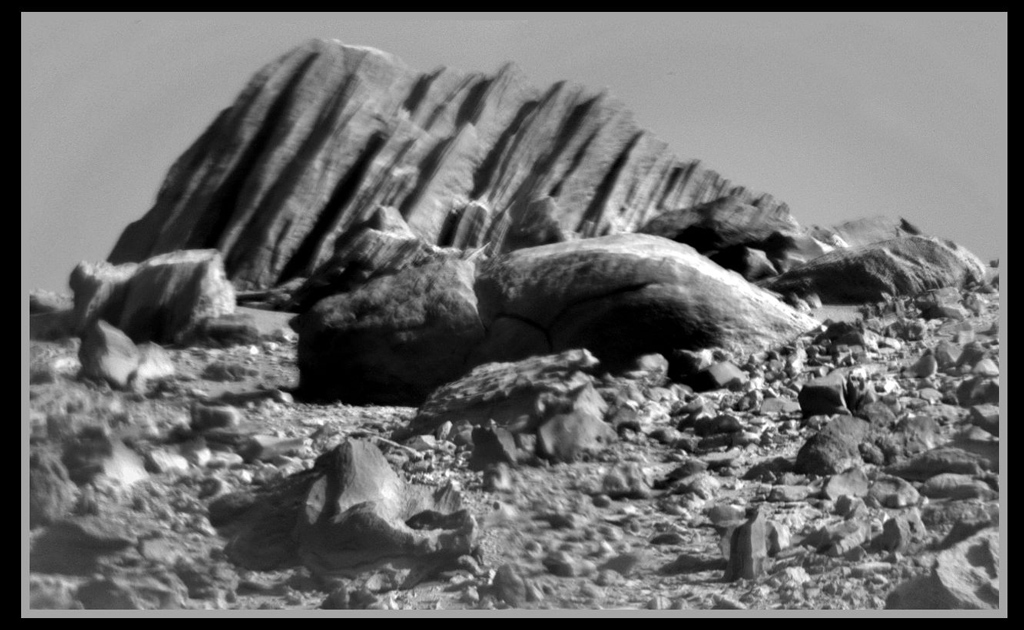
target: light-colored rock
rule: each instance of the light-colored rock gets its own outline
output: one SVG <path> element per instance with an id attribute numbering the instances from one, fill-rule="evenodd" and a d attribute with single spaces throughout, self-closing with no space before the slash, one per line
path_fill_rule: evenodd
<path id="1" fill-rule="evenodd" d="M 658 352 L 671 359 L 673 350 L 718 347 L 744 353 L 780 342 L 817 326 L 817 321 L 800 314 L 742 279 L 739 275 L 722 269 L 689 247 L 653 235 L 621 234 L 517 250 L 489 263 L 482 269 L 476 285 L 481 320 L 488 329 L 488 337 L 473 355 L 478 362 L 506 360 L 511 352 L 507 338 L 496 329 L 510 320 L 535 331 L 530 346 L 513 348 L 517 356 L 584 347 L 608 365 L 628 362 L 643 354 Z"/>
<path id="2" fill-rule="evenodd" d="M 139 365 L 140 355 L 138 348 L 126 334 L 102 320 L 96 320 L 90 325 L 83 338 L 78 354 L 81 365 L 80 377 L 104 381 L 119 389 L 127 389 Z"/>

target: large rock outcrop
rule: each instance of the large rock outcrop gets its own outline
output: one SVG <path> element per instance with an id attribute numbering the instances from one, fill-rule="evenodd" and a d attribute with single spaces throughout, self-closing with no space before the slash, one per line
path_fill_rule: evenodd
<path id="1" fill-rule="evenodd" d="M 353 291 L 326 298 L 296 320 L 301 391 L 306 397 L 344 400 L 351 403 L 418 405 L 437 387 L 458 378 L 476 366 L 493 362 L 506 362 L 582 348 L 591 351 L 611 372 L 630 365 L 640 355 L 718 347 L 745 354 L 788 339 L 818 325 L 817 321 L 799 313 L 735 273 L 723 269 L 688 246 L 650 235 L 624 234 L 521 249 L 486 262 L 478 272 L 473 261 L 450 259 L 409 268 L 371 281 Z"/>
<path id="2" fill-rule="evenodd" d="M 975 255 L 951 241 L 912 235 L 857 247 L 839 249 L 819 257 L 780 276 L 765 281 L 763 286 L 778 293 L 791 293 L 802 296 L 811 293 L 817 294 L 824 303 L 841 304 L 858 304 L 881 301 L 887 296 L 906 296 L 944 287 L 960 287 L 972 282 L 984 282 L 985 266 Z"/>
<path id="3" fill-rule="evenodd" d="M 396 57 L 374 49 L 316 39 L 293 50 L 259 70 L 239 96 L 173 165 L 150 212 L 124 230 L 108 259 L 114 263 L 138 261 L 177 249 L 216 248 L 223 254 L 228 275 L 239 289 L 265 288 L 313 272 L 333 255 L 336 239 L 383 207 L 396 208 L 416 236 L 429 244 L 467 249 L 489 243 L 495 252 L 507 251 L 517 240 L 531 244 L 556 241 L 570 232 L 586 237 L 633 230 L 664 210 L 676 210 L 728 195 L 770 213 L 785 207 L 768 195 L 754 194 L 694 162 L 677 159 L 664 144 L 639 127 L 625 106 L 604 92 L 562 81 L 538 90 L 510 63 L 491 75 L 441 69 L 425 74 L 410 69 Z M 546 207 L 530 207 L 543 198 L 552 200 Z"/>
<path id="4" fill-rule="evenodd" d="M 719 347 L 747 353 L 801 334 L 819 323 L 793 310 L 768 294 L 697 253 L 692 247 L 650 235 L 624 234 L 521 249 L 491 261 L 481 272 L 476 284 L 480 317 L 488 331 L 487 339 L 474 353 L 473 362 L 506 361 L 575 348 L 587 348 L 611 370 L 644 354 L 659 353 L 668 357 L 673 351 Z"/>

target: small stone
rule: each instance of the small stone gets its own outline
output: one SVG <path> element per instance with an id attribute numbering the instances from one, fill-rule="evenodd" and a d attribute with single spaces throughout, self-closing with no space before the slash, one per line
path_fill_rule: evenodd
<path id="1" fill-rule="evenodd" d="M 936 374 L 938 367 L 938 362 L 932 351 L 929 348 L 910 369 L 910 373 L 917 378 L 930 378 Z"/>
<path id="2" fill-rule="evenodd" d="M 772 487 L 767 500 L 770 502 L 795 502 L 805 500 L 810 494 L 811 490 L 807 486 L 789 485 L 777 485 Z"/>
<path id="3" fill-rule="evenodd" d="M 295 454 L 303 449 L 303 438 L 281 438 L 264 435 L 257 435 L 251 437 L 240 449 L 238 453 L 248 462 L 257 461 L 269 461 L 281 455 Z"/>
<path id="4" fill-rule="evenodd" d="M 749 380 L 749 376 L 742 370 L 734 364 L 728 361 L 721 361 L 700 372 L 694 377 L 692 385 L 698 391 L 706 391 L 726 388 L 736 390 Z"/>
<path id="5" fill-rule="evenodd" d="M 918 512 L 914 511 L 899 514 L 885 521 L 882 532 L 874 541 L 877 548 L 883 551 L 905 553 L 913 542 L 922 540 L 927 532 Z"/>
<path id="6" fill-rule="evenodd" d="M 773 521 L 769 521 L 767 539 L 769 557 L 773 557 L 782 551 L 790 548 L 791 544 L 791 533 L 789 527 L 783 523 Z"/>
<path id="7" fill-rule="evenodd" d="M 866 496 L 868 492 L 869 482 L 866 474 L 861 467 L 855 467 L 834 476 L 830 478 L 823 491 L 825 496 L 834 501 L 843 496 L 861 497 Z"/>
<path id="8" fill-rule="evenodd" d="M 507 464 L 500 462 L 490 466 L 484 471 L 483 482 L 485 490 L 492 492 L 506 492 L 513 489 L 513 483 L 510 470 Z"/>
<path id="9" fill-rule="evenodd" d="M 620 554 L 610 559 L 600 566 L 598 570 L 607 570 L 614 571 L 625 577 L 630 577 L 638 566 L 642 564 L 645 558 L 645 554 L 640 551 L 633 551 Z"/>
<path id="10" fill-rule="evenodd" d="M 918 491 L 908 482 L 898 477 L 892 476 L 885 476 L 877 479 L 871 486 L 868 495 L 880 505 L 887 508 L 902 508 L 916 505 L 920 499 Z"/>
<path id="11" fill-rule="evenodd" d="M 580 575 L 579 568 L 575 559 L 568 553 L 564 551 L 556 551 L 545 557 L 542 563 L 548 571 L 554 575 L 561 577 L 575 577 Z"/>
<path id="12" fill-rule="evenodd" d="M 157 474 L 172 473 L 184 473 L 188 471 L 189 467 L 189 462 L 182 455 L 161 449 L 157 449 L 147 453 L 145 461 L 146 469 L 151 472 Z"/>
<path id="13" fill-rule="evenodd" d="M 768 555 L 766 537 L 766 521 L 760 510 L 756 510 L 746 523 L 738 527 L 731 533 L 730 554 L 724 577 L 726 581 L 732 582 L 738 579 L 755 579 L 764 574 L 766 569 Z"/>
<path id="14" fill-rule="evenodd" d="M 232 428 L 237 427 L 241 422 L 243 417 L 241 411 L 235 407 L 228 405 L 207 405 L 200 403 L 194 403 L 191 408 L 191 427 L 198 431 L 204 431 L 209 429 Z"/>
<path id="15" fill-rule="evenodd" d="M 506 603 L 513 607 L 521 607 L 527 603 L 527 584 L 514 565 L 504 564 L 496 571 L 492 584 L 493 594 L 498 600 Z"/>
<path id="16" fill-rule="evenodd" d="M 997 498 L 998 494 L 987 485 L 984 481 L 978 480 L 966 475 L 951 473 L 945 473 L 933 477 L 926 481 L 920 490 L 921 494 L 932 499 L 941 499 L 964 500 L 975 499 L 988 500 Z"/>
<path id="17" fill-rule="evenodd" d="M 637 463 L 629 462 L 618 465 L 604 476 L 601 487 L 602 492 L 612 498 L 645 498 L 650 496 L 650 485 L 645 474 Z"/>

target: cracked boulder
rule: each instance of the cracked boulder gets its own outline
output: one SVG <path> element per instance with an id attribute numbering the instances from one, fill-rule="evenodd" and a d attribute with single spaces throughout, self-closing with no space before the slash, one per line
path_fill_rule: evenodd
<path id="1" fill-rule="evenodd" d="M 321 300 L 309 311 L 297 318 L 295 327 L 299 335 L 298 363 L 302 396 L 320 399 L 338 399 L 354 404 L 418 405 L 437 387 L 464 374 L 467 356 L 485 334 L 477 314 L 477 299 L 473 291 L 474 263 L 457 260 L 446 260 L 404 269 L 395 274 L 374 279 L 355 290 Z"/>
<path id="2" fill-rule="evenodd" d="M 453 564 L 458 557 L 471 553 L 477 524 L 468 511 L 461 509 L 461 494 L 450 484 L 436 489 L 408 484 L 391 469 L 381 452 L 371 443 L 351 439 L 319 457 L 313 469 L 282 480 L 257 496 L 226 495 L 210 506 L 211 522 L 230 538 L 225 552 L 234 563 L 251 570 L 276 570 L 303 564 L 318 576 L 351 577 L 388 568 L 405 574 L 405 587 L 411 587 L 416 581 Z"/>
<path id="3" fill-rule="evenodd" d="M 785 340 L 812 328 L 818 323 L 707 259 L 691 247 L 656 236 L 641 234 L 621 234 L 521 249 L 493 260 L 483 268 L 476 282 L 480 318 L 487 330 L 487 339 L 475 350 L 472 362 L 508 361 L 575 348 L 587 348 L 610 369 L 650 352 L 671 356 L 676 349 L 697 350 L 714 346 L 746 353 Z"/>

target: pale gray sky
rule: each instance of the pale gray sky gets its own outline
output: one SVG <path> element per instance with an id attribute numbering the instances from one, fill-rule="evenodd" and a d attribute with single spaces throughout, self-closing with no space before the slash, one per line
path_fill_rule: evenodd
<path id="1" fill-rule="evenodd" d="M 463 70 L 492 72 L 512 60 L 539 86 L 565 79 L 608 90 L 634 111 L 638 123 L 668 143 L 679 158 L 698 158 L 733 181 L 786 200 L 799 223 L 825 225 L 876 214 L 903 216 L 931 234 L 955 240 L 985 259 L 1005 258 L 1007 198 L 1007 14 L 588 14 L 551 16 L 539 14 L 386 14 L 22 14 L 22 253 L 24 286 L 64 291 L 70 271 L 79 260 L 104 260 L 124 227 L 150 209 L 167 169 L 263 65 L 310 38 L 321 37 L 378 48 L 397 55 L 414 69 L 428 71 L 443 65 Z"/>

